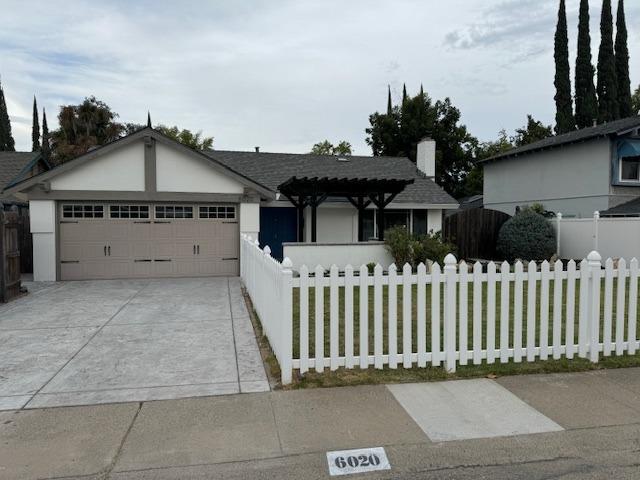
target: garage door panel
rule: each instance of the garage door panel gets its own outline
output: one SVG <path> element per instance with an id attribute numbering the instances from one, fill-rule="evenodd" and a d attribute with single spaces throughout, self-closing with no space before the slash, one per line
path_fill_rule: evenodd
<path id="1" fill-rule="evenodd" d="M 239 235 L 237 222 L 216 218 L 162 219 L 95 218 L 65 219 L 59 223 L 60 239 L 60 274 L 62 280 L 117 278 L 181 277 L 195 276 L 238 275 Z M 154 205 L 150 205 L 150 211 L 155 212 Z M 197 205 L 193 212 L 198 212 Z"/>

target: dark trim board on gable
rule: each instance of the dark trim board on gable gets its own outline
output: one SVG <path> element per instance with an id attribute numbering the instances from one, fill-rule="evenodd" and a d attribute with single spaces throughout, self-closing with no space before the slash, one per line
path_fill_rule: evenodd
<path id="1" fill-rule="evenodd" d="M 598 138 L 608 137 L 614 135 L 623 135 L 634 131 L 640 129 L 640 115 L 614 121 L 592 127 L 590 127 L 560 135 L 552 136 L 536 142 L 509 150 L 494 156 L 476 162 L 476 164 L 482 164 L 494 161 L 516 157 L 534 152 L 556 148 L 571 144 L 583 142 Z"/>

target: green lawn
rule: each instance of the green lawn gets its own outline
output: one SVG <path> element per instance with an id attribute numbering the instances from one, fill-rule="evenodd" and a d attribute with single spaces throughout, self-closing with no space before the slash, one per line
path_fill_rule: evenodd
<path id="1" fill-rule="evenodd" d="M 515 363 L 511 361 L 504 363 L 458 366 L 457 374 L 449 375 L 440 367 L 401 369 L 389 369 L 386 365 L 383 370 L 368 369 L 364 370 L 357 368 L 349 370 L 342 368 L 335 372 L 325 370 L 324 374 L 309 372 L 296 380 L 295 387 L 345 385 L 434 380 L 448 378 L 463 378 L 476 376 L 568 371 L 640 365 L 640 355 L 628 356 L 602 358 L 598 365 L 593 365 L 587 360 L 578 358 L 530 362 Z M 294 358 L 299 358 L 300 333 L 299 326 L 299 289 L 294 288 L 294 315 L 293 346 Z M 309 289 L 309 355 L 314 358 L 315 338 L 314 291 Z M 369 320 L 368 324 L 369 354 L 373 354 L 374 342 L 373 334 L 374 322 L 374 288 L 369 286 L 368 299 Z M 354 354 L 359 355 L 359 288 L 354 286 Z M 344 356 L 344 288 L 339 288 L 339 355 Z M 388 353 L 388 287 L 383 287 L 383 352 Z M 328 357 L 329 347 L 329 289 L 325 288 L 324 301 L 324 354 Z M 431 333 L 431 286 L 427 284 L 425 292 L 427 351 L 430 351 Z M 397 336 L 398 352 L 402 352 L 402 287 L 397 288 Z M 473 348 L 473 287 L 469 283 L 468 300 L 468 350 Z M 487 284 L 483 283 L 482 295 L 482 349 L 486 348 Z M 413 352 L 417 347 L 416 300 L 417 286 L 412 286 L 412 330 Z M 496 287 L 496 308 L 495 342 L 496 348 L 500 348 L 500 283 Z M 526 347 L 527 323 L 526 307 L 527 303 L 527 281 L 523 288 L 522 345 Z M 509 332 L 509 346 L 513 347 L 514 333 L 513 329 L 514 321 L 513 301 L 514 287 L 512 282 L 510 291 Z M 548 338 L 551 345 L 553 337 L 553 296 L 554 284 L 550 282 L 549 319 Z M 562 343 L 566 343 L 566 281 L 563 286 L 562 323 Z M 579 281 L 576 281 L 574 343 L 577 343 L 579 310 Z M 615 340 L 616 286 L 614 281 L 613 303 L 612 339 Z M 539 318 L 540 304 L 540 283 L 538 282 L 536 300 L 536 318 Z M 540 322 L 536 321 L 536 345 L 538 344 L 540 332 Z M 638 323 L 638 313 L 631 321 Z M 441 319 L 443 293 L 441 288 Z M 604 312 L 604 297 L 600 308 Z M 604 283 L 602 290 L 604 296 Z"/>

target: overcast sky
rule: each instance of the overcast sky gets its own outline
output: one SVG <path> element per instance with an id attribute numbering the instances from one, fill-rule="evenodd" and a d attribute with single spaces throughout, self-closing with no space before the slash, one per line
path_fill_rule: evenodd
<path id="1" fill-rule="evenodd" d="M 451 97 L 471 133 L 483 140 L 494 139 L 502 127 L 510 131 L 524 124 L 527 112 L 549 124 L 554 121 L 553 42 L 558 0 L 365 0 L 123 1 L 58 1 L 0 0 L 3 19 L 0 31 L 0 72 L 18 150 L 30 150 L 32 96 L 47 109 L 50 129 L 56 128 L 59 104 L 80 103 L 85 96 L 94 95 L 118 112 L 122 121 L 145 123 L 148 109 L 154 122 L 189 128 L 214 137 L 214 148 L 249 150 L 258 144 L 263 151 L 307 152 L 317 140 L 349 140 L 358 154 L 371 154 L 365 142 L 369 113 L 386 108 L 386 88 L 389 83 L 396 102 L 406 81 L 408 92 L 416 94 L 421 83 L 433 99 Z M 626 0 L 633 87 L 640 83 L 640 2 Z M 572 70 L 575 59 L 578 0 L 567 0 Z M 595 63 L 599 41 L 600 0 L 591 0 L 592 51 Z"/>

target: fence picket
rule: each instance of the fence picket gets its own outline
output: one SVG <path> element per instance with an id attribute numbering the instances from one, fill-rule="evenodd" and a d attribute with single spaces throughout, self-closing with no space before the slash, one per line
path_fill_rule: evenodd
<path id="1" fill-rule="evenodd" d="M 299 343 L 300 365 L 300 373 L 303 374 L 309 371 L 309 313 L 309 274 L 307 265 L 302 265 L 299 271 L 300 285 L 299 291 L 300 305 L 299 311 L 300 313 L 299 323 L 300 322 L 299 330 L 300 334 Z"/>
<path id="2" fill-rule="evenodd" d="M 497 279 L 496 266 L 494 262 L 489 262 L 487 269 L 487 310 L 486 319 L 487 323 L 486 344 L 486 355 L 487 363 L 491 364 L 495 363 L 495 343 L 496 331 L 495 327 L 496 323 L 496 283 Z"/>
<path id="3" fill-rule="evenodd" d="M 315 351 L 314 355 L 315 359 L 315 368 L 316 372 L 324 372 L 324 269 L 322 266 L 318 265 L 315 270 L 314 280 L 315 290 L 315 294 L 314 298 L 315 302 L 315 315 L 314 319 L 315 325 Z"/>
<path id="4" fill-rule="evenodd" d="M 587 358 L 588 342 L 587 337 L 588 333 L 587 329 L 588 315 L 588 303 L 589 281 L 589 272 L 587 260 L 585 258 L 580 264 L 580 282 L 579 305 L 578 332 L 578 357 Z"/>
<path id="5" fill-rule="evenodd" d="M 403 340 L 403 368 L 411 368 L 412 362 L 412 289 L 412 283 L 411 281 L 412 271 L 411 267 L 408 263 L 403 266 L 403 322 L 402 326 Z"/>
<path id="6" fill-rule="evenodd" d="M 388 325 L 389 331 L 388 336 L 389 364 L 389 368 L 396 369 L 398 361 L 397 354 L 397 291 L 398 287 L 397 274 L 397 268 L 395 264 L 391 264 L 388 270 L 388 280 L 389 284 L 388 291 Z"/>
<path id="7" fill-rule="evenodd" d="M 618 274 L 617 291 L 616 314 L 615 341 L 615 345 L 616 355 L 622 355 L 624 351 L 625 324 L 626 278 L 627 271 L 625 258 L 618 261 Z"/>
<path id="8" fill-rule="evenodd" d="M 554 265 L 553 277 L 554 277 L 553 310 L 552 357 L 557 360 L 561 358 L 562 332 L 562 316 L 563 294 L 563 264 L 561 260 L 557 260 Z"/>
<path id="9" fill-rule="evenodd" d="M 589 347 L 589 357 L 592 363 L 597 363 L 599 359 L 600 318 L 601 318 L 600 312 L 601 282 L 602 273 L 601 256 L 593 250 L 588 256 L 590 282 L 589 303 L 588 337 Z"/>
<path id="10" fill-rule="evenodd" d="M 638 283 L 639 269 L 638 260 L 634 257 L 630 263 L 629 299 L 627 339 L 628 345 L 628 353 L 631 355 L 635 354 L 638 347 L 638 344 L 636 336 L 636 329 L 638 312 L 637 311 Z"/>
<path id="11" fill-rule="evenodd" d="M 604 307 L 603 345 L 603 356 L 610 356 L 613 348 L 612 337 L 612 325 L 613 303 L 613 285 L 614 267 L 612 258 L 608 258 L 605 264 L 605 276 Z"/>
<path id="12" fill-rule="evenodd" d="M 359 352 L 360 368 L 367 369 L 369 364 L 368 357 L 369 352 L 368 343 L 368 269 L 366 265 L 361 265 L 359 272 Z"/>
<path id="13" fill-rule="evenodd" d="M 514 297 L 514 362 L 517 363 L 521 362 L 523 355 L 522 342 L 523 344 L 523 306 L 524 274 L 522 262 L 518 261 L 515 266 Z"/>
<path id="14" fill-rule="evenodd" d="M 418 367 L 425 368 L 427 363 L 426 348 L 426 267 L 423 263 L 419 263 L 417 270 L 417 302 L 417 341 Z"/>
<path id="15" fill-rule="evenodd" d="M 444 270 L 445 278 L 445 288 L 444 333 L 445 355 L 445 362 L 444 367 L 447 372 L 452 373 L 456 371 L 456 331 L 457 317 L 456 312 L 457 308 L 457 260 L 453 254 L 448 254 L 444 260 L 445 266 Z"/>
<path id="16" fill-rule="evenodd" d="M 550 267 L 548 261 L 545 260 L 541 266 L 541 279 L 540 310 L 539 314 L 540 322 L 540 333 L 539 337 L 540 341 L 540 360 L 547 360 L 549 352 L 549 304 L 550 302 L 549 297 Z"/>
<path id="17" fill-rule="evenodd" d="M 431 296 L 431 342 L 432 364 L 434 366 L 439 366 L 441 357 L 440 344 L 440 293 L 441 271 L 440 267 L 437 263 L 433 263 L 431 270 L 432 285 Z"/>
<path id="18" fill-rule="evenodd" d="M 460 365 L 467 365 L 469 352 L 468 349 L 468 266 L 466 262 L 462 261 L 459 266 L 459 359 Z"/>
<path id="19" fill-rule="evenodd" d="M 575 351 L 575 334 L 574 330 L 575 316 L 575 286 L 577 275 L 575 260 L 570 260 L 567 266 L 567 287 L 566 310 L 565 340 L 566 350 L 565 354 L 568 359 L 572 359 Z"/>
<path id="20" fill-rule="evenodd" d="M 354 310 L 353 295 L 353 268 L 350 264 L 345 267 L 344 277 L 345 281 L 345 331 L 344 329 L 345 339 L 344 343 L 345 347 L 345 368 L 350 369 L 354 367 L 354 331 L 353 314 Z"/>
<path id="21" fill-rule="evenodd" d="M 537 264 L 532 260 L 528 265 L 527 274 L 527 332 L 526 341 L 527 361 L 531 362 L 535 360 L 536 332 L 536 307 L 537 285 L 536 275 L 537 271 Z"/>
<path id="22" fill-rule="evenodd" d="M 500 361 L 504 363 L 508 362 L 509 356 L 509 323 L 510 317 L 509 313 L 510 281 L 510 265 L 505 260 L 501 265 L 501 301 L 500 324 Z"/>
<path id="23" fill-rule="evenodd" d="M 377 264 L 374 269 L 374 365 L 376 369 L 383 369 L 383 364 L 383 295 L 382 276 L 383 270 L 381 265 Z"/>
<path id="24" fill-rule="evenodd" d="M 482 356 L 482 271 L 482 266 L 479 262 L 475 262 L 473 269 L 473 362 L 477 365 L 481 363 Z"/>
<path id="25" fill-rule="evenodd" d="M 339 270 L 336 265 L 332 265 L 330 271 L 330 282 L 329 286 L 330 300 L 330 370 L 334 371 L 338 369 L 339 347 L 340 343 L 339 340 L 339 290 L 338 286 Z"/>

